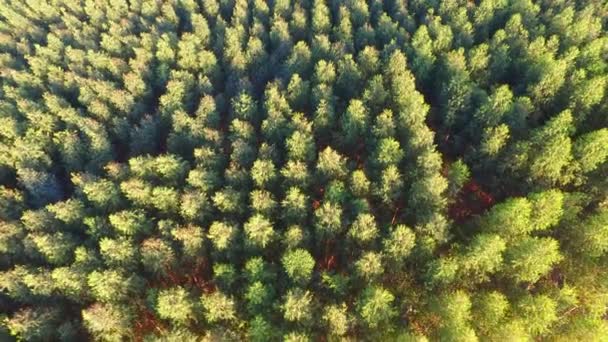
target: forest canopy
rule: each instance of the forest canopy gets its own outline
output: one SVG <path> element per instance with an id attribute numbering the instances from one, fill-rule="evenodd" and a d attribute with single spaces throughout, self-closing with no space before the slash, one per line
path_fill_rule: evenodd
<path id="1" fill-rule="evenodd" d="M 0 339 L 27 341 L 342 341 L 601 341 L 608 334 L 608 2 L 595 0 L 0 0 Z"/>

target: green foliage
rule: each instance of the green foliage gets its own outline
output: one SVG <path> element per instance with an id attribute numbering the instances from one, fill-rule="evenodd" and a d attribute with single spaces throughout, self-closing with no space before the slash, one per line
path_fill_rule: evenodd
<path id="1" fill-rule="evenodd" d="M 229 246 L 235 235 L 236 231 L 234 227 L 229 224 L 221 222 L 213 222 L 209 228 L 208 237 L 211 241 L 215 249 L 219 251 L 226 250 Z"/>
<path id="2" fill-rule="evenodd" d="M 242 211 L 242 209 L 240 206 L 243 199 L 241 194 L 232 188 L 226 188 L 222 190 L 215 193 L 212 198 L 213 203 L 217 209 L 222 212 L 230 214 L 233 213 L 238 213 Z"/>
<path id="3" fill-rule="evenodd" d="M 399 142 L 392 138 L 384 138 L 380 140 L 378 145 L 376 155 L 377 153 L 376 159 L 379 164 L 385 167 L 386 166 L 395 164 L 399 164 L 403 157 L 403 151 L 401 150 Z"/>
<path id="4" fill-rule="evenodd" d="M 608 138 L 608 129 L 604 128 L 586 134 L 576 139 L 573 146 L 573 151 L 574 157 L 578 162 L 583 172 L 589 172 L 594 170 L 608 158 Z"/>
<path id="5" fill-rule="evenodd" d="M 28 235 L 36 249 L 50 264 L 63 265 L 71 261 L 75 245 L 75 241 L 70 235 L 60 232 L 52 234 L 41 234 L 37 233 Z"/>
<path id="6" fill-rule="evenodd" d="M 315 261 L 308 251 L 301 249 L 296 249 L 287 252 L 282 258 L 282 263 L 285 270 L 289 277 L 296 283 L 305 283 L 309 281 L 312 275 L 312 272 L 315 265 Z"/>
<path id="7" fill-rule="evenodd" d="M 48 205 L 47 208 L 51 213 L 53 213 L 56 219 L 68 225 L 73 225 L 78 223 L 83 220 L 84 212 L 84 206 L 81 201 L 70 199 L 64 202 L 57 202 L 51 205 Z"/>
<path id="8" fill-rule="evenodd" d="M 482 135 L 482 139 L 480 148 L 480 152 L 484 155 L 491 157 L 496 157 L 506 144 L 510 136 L 509 126 L 503 124 L 493 127 L 485 128 Z"/>
<path id="9" fill-rule="evenodd" d="M 500 236 L 492 234 L 481 234 L 476 236 L 470 245 L 467 251 L 462 255 L 460 263 L 462 267 L 463 272 L 467 273 L 470 277 L 479 279 L 477 281 L 484 281 L 488 279 L 488 275 L 492 274 L 499 270 L 503 265 L 503 253 L 506 249 L 506 243 Z"/>
<path id="10" fill-rule="evenodd" d="M 269 243 L 273 241 L 275 237 L 275 232 L 271 222 L 263 216 L 258 214 L 249 219 L 245 224 L 244 228 L 248 243 L 253 246 L 258 247 L 264 248 L 269 245 Z"/>
<path id="11" fill-rule="evenodd" d="M 320 207 L 316 209 L 315 213 L 315 227 L 320 236 L 333 236 L 338 233 L 342 230 L 342 223 L 341 219 L 342 213 L 342 208 L 338 204 L 334 204 L 328 201 L 323 203 Z"/>
<path id="12" fill-rule="evenodd" d="M 530 223 L 530 217 L 532 210 L 532 206 L 527 199 L 521 198 L 512 198 L 494 206 L 481 220 L 481 228 L 498 233 L 507 237 L 514 237 L 528 232 L 533 228 Z"/>
<path id="13" fill-rule="evenodd" d="M 255 190 L 250 193 L 250 201 L 253 211 L 268 216 L 272 215 L 276 209 L 278 205 L 273 196 L 270 192 L 263 190 Z"/>
<path id="14" fill-rule="evenodd" d="M 250 322 L 248 331 L 247 336 L 251 341 L 266 341 L 273 338 L 275 331 L 273 331 L 273 327 L 261 316 L 256 316 Z"/>
<path id="15" fill-rule="evenodd" d="M 123 267 L 128 268 L 136 266 L 137 261 L 137 249 L 132 240 L 121 238 L 116 239 L 106 238 L 102 238 L 99 243 L 99 251 L 107 266 L 112 267 Z"/>
<path id="16" fill-rule="evenodd" d="M 509 302 L 505 295 L 499 292 L 489 292 L 487 293 L 481 293 L 474 298 L 472 308 L 472 323 L 482 334 L 486 335 L 497 329 L 507 314 L 509 307 Z"/>
<path id="17" fill-rule="evenodd" d="M 455 279 L 460 269 L 460 265 L 457 258 L 451 257 L 444 257 L 442 258 L 436 259 L 429 263 L 429 269 L 427 277 L 432 285 L 446 285 L 452 283 Z"/>
<path id="18" fill-rule="evenodd" d="M 308 212 L 308 205 L 309 201 L 307 196 L 297 187 L 291 187 L 288 191 L 285 198 L 281 204 L 284 211 L 283 214 L 286 219 L 290 219 L 294 221 L 301 221 L 307 216 Z"/>
<path id="19" fill-rule="evenodd" d="M 273 279 L 273 275 L 270 270 L 268 264 L 260 257 L 254 257 L 247 261 L 245 265 L 245 276 L 250 282 L 257 281 L 268 281 Z"/>
<path id="20" fill-rule="evenodd" d="M 125 211 L 118 212 L 110 215 L 109 220 L 114 229 L 120 234 L 128 236 L 133 236 L 139 234 L 145 233 L 151 229 L 151 223 L 146 219 L 146 215 L 142 210 L 138 210 L 130 211 L 125 210 Z"/>
<path id="21" fill-rule="evenodd" d="M 165 273 L 167 269 L 171 268 L 175 262 L 175 253 L 167 241 L 157 238 L 150 238 L 143 241 L 140 248 L 141 262 L 145 270 L 154 274 L 160 274 Z"/>
<path id="22" fill-rule="evenodd" d="M 330 335 L 335 336 L 342 336 L 346 334 L 349 328 L 350 320 L 347 311 L 347 306 L 343 303 L 340 305 L 333 305 L 326 307 L 323 318 L 327 323 Z"/>
<path id="23" fill-rule="evenodd" d="M 351 237 L 358 242 L 363 244 L 368 243 L 372 241 L 377 237 L 378 233 L 378 229 L 376 224 L 375 219 L 372 214 L 359 214 L 356 219 L 351 226 L 348 233 L 350 237 Z"/>
<path id="24" fill-rule="evenodd" d="M 365 174 L 363 170 L 356 170 L 351 173 L 350 190 L 354 195 L 359 197 L 363 197 L 369 193 L 370 187 L 370 182 Z"/>
<path id="25" fill-rule="evenodd" d="M 91 289 L 93 295 L 98 301 L 106 303 L 125 302 L 131 295 L 136 294 L 137 286 L 137 281 L 133 276 L 129 277 L 122 273 L 114 270 L 101 271 L 103 272 L 95 271 L 89 274 L 88 279 L 88 285 Z"/>
<path id="26" fill-rule="evenodd" d="M 196 258 L 202 253 L 204 246 L 205 241 L 202 229 L 200 227 L 193 225 L 188 226 L 176 228 L 171 232 L 174 239 L 179 242 L 180 247 L 183 254 L 186 257 Z"/>
<path id="27" fill-rule="evenodd" d="M 305 244 L 308 237 L 307 232 L 303 230 L 300 226 L 296 225 L 292 225 L 286 230 L 283 237 L 283 241 L 287 249 L 292 249 Z"/>
<path id="28" fill-rule="evenodd" d="M 319 0 L 43 1 L 0 1 L 0 340 L 35 341 L 359 341 L 503 341 L 601 341 L 608 337 L 606 267 L 608 247 L 608 90 L 608 12 L 604 1 L 415 0 L 411 1 Z"/>
<path id="29" fill-rule="evenodd" d="M 102 340 L 113 341 L 118 341 L 130 335 L 134 322 L 134 317 L 131 308 L 118 305 L 96 303 L 82 311 L 82 317 L 85 325 L 89 331 Z"/>
<path id="30" fill-rule="evenodd" d="M 373 330 L 379 327 L 385 328 L 389 325 L 391 320 L 395 318 L 396 312 L 393 306 L 394 296 L 391 292 L 381 287 L 367 287 L 362 293 L 357 302 L 357 311 L 362 320 L 363 325 L 368 329 L 372 329 Z"/>
<path id="31" fill-rule="evenodd" d="M 531 224 L 533 230 L 544 230 L 552 227 L 558 224 L 563 214 L 563 193 L 556 190 L 551 190 L 540 193 L 534 193 L 528 196 L 532 205 Z"/>
<path id="32" fill-rule="evenodd" d="M 83 301 L 83 299 L 87 298 L 87 279 L 86 274 L 81 271 L 78 267 L 58 267 L 60 268 L 55 268 L 51 274 L 51 277 L 54 283 L 54 287 L 61 293 L 77 302 Z"/>
<path id="33" fill-rule="evenodd" d="M 450 165 L 447 177 L 449 185 L 448 186 L 448 193 L 450 198 L 454 197 L 470 179 L 471 173 L 468 166 L 461 160 L 457 160 L 457 161 Z"/>
<path id="34" fill-rule="evenodd" d="M 221 288 L 229 288 L 233 285 L 236 280 L 236 271 L 234 267 L 230 264 L 220 263 L 215 263 L 213 267 L 213 272 L 218 284 Z"/>
<path id="35" fill-rule="evenodd" d="M 371 251 L 364 253 L 355 263 L 355 268 L 358 275 L 365 279 L 369 281 L 373 280 L 383 274 L 384 270 L 382 263 L 382 256 L 378 253 Z"/>
<path id="36" fill-rule="evenodd" d="M 287 321 L 305 324 L 313 318 L 312 303 L 313 298 L 311 292 L 298 289 L 293 290 L 289 290 L 286 295 L 282 306 L 283 312 L 283 316 Z"/>
<path id="37" fill-rule="evenodd" d="M 528 295 L 517 303 L 518 311 L 524 321 L 527 330 L 534 335 L 542 335 L 549 331 L 551 324 L 555 322 L 558 318 L 556 310 L 556 304 L 552 299 L 545 295 L 535 296 Z"/>
<path id="38" fill-rule="evenodd" d="M 453 341 L 476 341 L 477 339 L 475 332 L 470 325 L 471 317 L 470 309 L 472 305 L 469 295 L 463 291 L 457 291 L 455 292 L 446 294 L 437 299 L 434 309 L 442 320 L 442 326 L 438 333 L 438 337 L 442 340 Z"/>
<path id="39" fill-rule="evenodd" d="M 254 163 L 251 171 L 253 180 L 256 185 L 262 188 L 268 185 L 275 177 L 275 170 L 274 166 L 271 161 L 265 160 L 256 160 Z"/>
<path id="40" fill-rule="evenodd" d="M 18 336 L 26 340 L 42 340 L 55 335 L 55 330 L 58 319 L 59 312 L 47 308 L 37 310 L 27 309 L 19 310 L 12 318 L 7 319 L 3 322 L 6 326 L 12 336 Z"/>
<path id="41" fill-rule="evenodd" d="M 390 236 L 383 241 L 384 247 L 384 251 L 388 257 L 400 264 L 411 252 L 415 245 L 415 241 L 416 237 L 413 231 L 408 227 L 404 225 L 398 225 L 391 230 Z"/>
<path id="42" fill-rule="evenodd" d="M 270 286 L 266 285 L 259 281 L 256 281 L 249 286 L 245 295 L 245 300 L 246 298 L 248 308 L 250 312 L 262 312 L 267 309 L 272 300 L 273 294 L 272 288 Z"/>
<path id="43" fill-rule="evenodd" d="M 354 99 L 350 101 L 350 102 L 343 117 L 342 125 L 342 129 L 345 134 L 346 141 L 350 144 L 355 144 L 364 134 L 368 126 L 368 115 L 362 101 Z"/>
<path id="44" fill-rule="evenodd" d="M 385 204 L 390 205 L 394 203 L 402 193 L 403 187 L 403 181 L 402 176 L 398 169 L 395 165 L 391 165 L 382 171 L 379 185 L 377 191 L 381 199 Z"/>
<path id="45" fill-rule="evenodd" d="M 315 152 L 314 142 L 312 137 L 310 134 L 299 131 L 295 131 L 291 136 L 286 142 L 286 146 L 288 151 L 288 155 L 289 159 L 294 160 L 300 160 L 308 162 L 314 160 Z"/>
<path id="46" fill-rule="evenodd" d="M 523 239 L 508 249 L 506 253 L 507 269 L 507 274 L 519 282 L 529 282 L 534 283 L 542 276 L 548 273 L 552 268 L 554 264 L 562 260 L 563 256 L 559 253 L 559 243 L 555 240 L 551 238 L 541 238 L 529 237 Z"/>
<path id="47" fill-rule="evenodd" d="M 204 311 L 204 317 L 209 323 L 213 323 L 221 321 L 228 321 L 232 320 L 236 318 L 235 314 L 235 305 L 233 300 L 224 294 L 219 292 L 215 292 L 211 294 L 204 294 L 201 298 L 201 303 L 203 307 Z"/>
<path id="48" fill-rule="evenodd" d="M 344 157 L 330 147 L 326 147 L 322 152 L 320 152 L 317 165 L 317 170 L 324 176 L 328 178 L 343 178 L 346 174 L 346 168 L 345 161 Z"/>
<path id="49" fill-rule="evenodd" d="M 160 318 L 169 320 L 179 325 L 186 325 L 191 319 L 196 319 L 195 315 L 194 302 L 189 296 L 189 294 L 183 287 L 177 287 L 160 291 L 158 295 L 156 309 Z"/>
<path id="50" fill-rule="evenodd" d="M 575 232 L 575 245 L 581 253 L 595 258 L 600 257 L 608 251 L 608 210 L 604 210 L 594 213 L 581 222 L 577 224 Z"/>
<path id="51" fill-rule="evenodd" d="M 116 185 L 108 180 L 102 179 L 90 179 L 86 176 L 76 175 L 72 175 L 72 182 L 76 185 L 80 187 L 85 195 L 87 200 L 91 202 L 95 207 L 109 209 L 117 207 L 120 203 L 120 193 Z"/>

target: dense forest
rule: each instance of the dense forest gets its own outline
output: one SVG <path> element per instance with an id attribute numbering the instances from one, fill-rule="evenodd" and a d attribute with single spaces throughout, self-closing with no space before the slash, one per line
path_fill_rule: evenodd
<path id="1" fill-rule="evenodd" d="M 607 341 L 608 329 L 608 2 L 599 0 L 0 0 L 0 340 L 36 341 Z"/>

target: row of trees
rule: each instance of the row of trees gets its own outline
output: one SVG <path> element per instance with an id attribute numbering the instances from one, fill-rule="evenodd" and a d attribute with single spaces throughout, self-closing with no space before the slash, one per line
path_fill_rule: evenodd
<path id="1" fill-rule="evenodd" d="M 511 339 L 599 340 L 608 333 L 605 319 L 608 289 L 604 273 L 608 249 L 608 138 L 607 101 L 608 7 L 601 1 L 519 1 L 279 0 L 179 0 L 31 0 L 19 2 L 0 0 L 0 283 L 1 336 L 29 341 L 64 340 L 203 340 L 302 341 L 324 339 L 469 341 Z"/>

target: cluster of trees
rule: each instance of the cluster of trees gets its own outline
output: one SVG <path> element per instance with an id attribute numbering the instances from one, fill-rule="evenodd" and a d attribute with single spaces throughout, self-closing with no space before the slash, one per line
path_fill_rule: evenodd
<path id="1" fill-rule="evenodd" d="M 441 341 L 512 340 L 601 340 L 607 336 L 608 282 L 608 59 L 608 6 L 603 0 L 345 0 L 101 0 L 0 0 L 0 338 L 25 340 L 174 341 L 240 340 L 263 341 L 356 340 Z"/>

